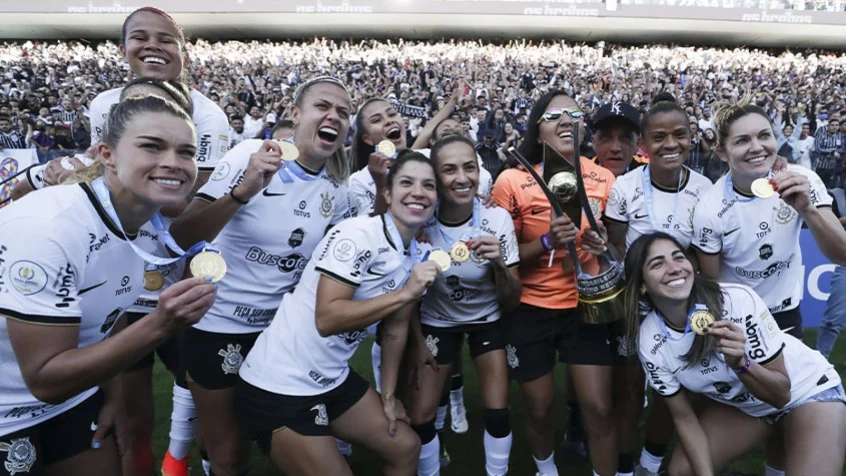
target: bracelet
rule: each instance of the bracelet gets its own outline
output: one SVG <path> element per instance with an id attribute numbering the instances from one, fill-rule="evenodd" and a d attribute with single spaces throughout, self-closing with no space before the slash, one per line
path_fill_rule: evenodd
<path id="1" fill-rule="evenodd" d="M 248 202 L 248 200 L 243 200 L 237 197 L 234 193 L 235 188 L 233 187 L 229 194 L 230 198 L 241 205 L 246 205 Z"/>
<path id="2" fill-rule="evenodd" d="M 733 368 L 733 371 L 737 374 L 742 374 L 746 372 L 747 372 L 750 367 L 751 363 L 751 358 L 750 360 L 747 356 L 746 360 L 746 364 L 742 367 L 737 368 Z"/>
<path id="3" fill-rule="evenodd" d="M 549 233 L 544 233 L 540 238 L 543 248 L 548 252 L 554 249 L 554 248 L 549 237 Z"/>

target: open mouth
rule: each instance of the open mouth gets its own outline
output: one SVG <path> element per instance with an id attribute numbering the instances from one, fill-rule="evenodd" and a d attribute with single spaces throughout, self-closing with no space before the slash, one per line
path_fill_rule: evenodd
<path id="1" fill-rule="evenodd" d="M 564 131 L 560 133 L 559 132 L 558 137 L 561 139 L 571 139 L 574 137 L 573 136 L 572 132 L 568 131 Z"/>
<path id="2" fill-rule="evenodd" d="M 169 178 L 152 178 L 152 181 L 164 187 L 176 190 L 180 189 L 185 182 L 184 180 Z"/>
<path id="3" fill-rule="evenodd" d="M 336 141 L 338 137 L 338 130 L 327 126 L 324 126 L 318 130 L 318 137 L 322 140 L 332 143 Z"/>
<path id="4" fill-rule="evenodd" d="M 678 288 L 682 287 L 685 283 L 685 278 L 679 278 L 666 283 L 668 287 L 674 288 Z"/>
<path id="5" fill-rule="evenodd" d="M 148 64 L 167 65 L 169 62 L 163 58 L 154 56 L 148 56 L 144 58 L 142 58 L 142 61 L 146 64 Z"/>
<path id="6" fill-rule="evenodd" d="M 401 129 L 397 127 L 393 127 L 387 132 L 386 136 L 389 140 L 394 141 L 399 140 L 401 137 Z"/>
<path id="7" fill-rule="evenodd" d="M 758 156 L 760 157 L 755 157 L 747 160 L 746 162 L 755 165 L 765 162 L 767 158 L 766 156 Z"/>

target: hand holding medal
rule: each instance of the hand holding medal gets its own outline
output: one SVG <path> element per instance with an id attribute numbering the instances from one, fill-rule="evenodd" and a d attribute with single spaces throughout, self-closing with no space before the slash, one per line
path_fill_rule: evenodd
<path id="1" fill-rule="evenodd" d="M 429 254 L 426 261 L 414 265 L 411 271 L 409 278 L 404 287 L 403 290 L 411 293 L 411 300 L 416 300 L 420 298 L 424 295 L 426 289 L 433 284 L 438 275 L 442 274 L 444 270 L 444 266 L 449 269 L 450 258 L 446 253 L 441 250 L 436 250 Z"/>
<path id="2" fill-rule="evenodd" d="M 223 279 L 227 270 L 227 266 L 225 261 L 218 252 L 204 250 L 193 257 L 190 263 L 190 270 L 192 275 L 196 277 L 210 277 L 212 283 L 216 283 Z"/>
<path id="3" fill-rule="evenodd" d="M 770 181 L 781 199 L 801 214 L 808 210 L 812 206 L 811 195 L 811 185 L 807 176 L 793 171 L 786 170 L 775 175 Z M 753 182 L 753 193 L 755 193 L 754 187 L 757 181 Z M 825 187 L 820 184 L 820 188 Z"/>
<path id="4" fill-rule="evenodd" d="M 716 339 L 716 350 L 725 357 L 725 361 L 730 367 L 737 368 L 741 367 L 746 357 L 746 351 L 745 347 L 746 337 L 744 331 L 730 320 L 720 320 L 713 323 L 708 329 L 707 334 Z"/>
<path id="5" fill-rule="evenodd" d="M 691 313 L 689 320 L 690 328 L 698 335 L 705 335 L 709 326 L 716 321 L 714 317 L 706 308 L 704 309 L 698 309 Z"/>

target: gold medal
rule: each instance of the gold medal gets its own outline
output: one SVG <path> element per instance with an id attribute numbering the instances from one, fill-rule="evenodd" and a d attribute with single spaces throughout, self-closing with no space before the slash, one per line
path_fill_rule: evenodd
<path id="1" fill-rule="evenodd" d="M 202 251 L 195 256 L 191 261 L 190 266 L 190 270 L 193 276 L 198 277 L 205 277 L 210 276 L 213 283 L 219 282 L 225 275 L 227 270 L 227 266 L 225 261 L 218 252 Z"/>
<path id="2" fill-rule="evenodd" d="M 288 162 L 295 161 L 299 156 L 299 151 L 295 144 L 289 141 L 279 140 L 277 142 L 282 152 L 282 160 Z"/>
<path id="3" fill-rule="evenodd" d="M 455 262 L 459 263 L 463 263 L 468 260 L 470 256 L 470 252 L 469 248 L 465 242 L 460 241 L 453 244 L 450 250 L 449 255 Z"/>
<path id="4" fill-rule="evenodd" d="M 447 253 L 442 250 L 438 249 L 431 252 L 428 257 L 427 261 L 434 261 L 440 268 L 442 272 L 446 272 L 451 266 L 451 258 Z"/>
<path id="5" fill-rule="evenodd" d="M 751 190 L 754 195 L 759 198 L 767 198 L 773 195 L 775 191 L 773 186 L 768 179 L 764 178 L 758 178 L 752 182 L 751 186 Z"/>
<path id="6" fill-rule="evenodd" d="M 705 335 L 705 330 L 711 323 L 715 322 L 714 316 L 706 310 L 697 310 L 690 315 L 690 325 L 692 330 L 699 335 Z"/>
<path id="7" fill-rule="evenodd" d="M 144 273 L 144 289 L 148 291 L 158 291 L 163 287 L 164 283 L 164 277 L 159 271 L 151 270 Z"/>
<path id="8" fill-rule="evenodd" d="M 391 141 L 387 140 L 383 140 L 376 146 L 376 150 L 381 153 L 388 157 L 393 157 L 396 152 L 396 147 Z"/>

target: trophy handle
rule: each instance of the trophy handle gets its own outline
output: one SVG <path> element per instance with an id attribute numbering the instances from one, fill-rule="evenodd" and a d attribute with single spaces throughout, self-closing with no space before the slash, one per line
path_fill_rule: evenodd
<path id="1" fill-rule="evenodd" d="M 532 165 L 522 154 L 518 152 L 516 148 L 512 146 L 506 151 L 517 159 L 520 163 L 533 177 L 545 194 L 557 218 L 565 214 L 555 196 L 545 183 L 543 179 L 536 171 Z M 580 276 L 582 271 L 574 241 L 567 245 L 567 250 L 572 260 L 576 276 Z M 581 176 L 577 173 L 577 179 Z"/>
<path id="2" fill-rule="evenodd" d="M 577 191 L 584 212 L 590 226 L 594 230 L 599 234 L 599 227 L 595 217 L 590 207 L 590 203 L 586 193 L 580 159 L 580 138 L 579 134 L 581 119 L 575 120 L 573 133 L 574 149 L 574 164 L 576 171 L 576 177 L 578 186 Z M 607 241 L 603 240 L 606 246 L 606 252 L 602 254 L 612 262 L 616 263 L 621 262 L 620 258 L 617 254 L 614 246 L 610 245 Z"/>

